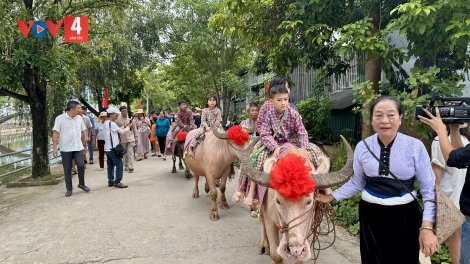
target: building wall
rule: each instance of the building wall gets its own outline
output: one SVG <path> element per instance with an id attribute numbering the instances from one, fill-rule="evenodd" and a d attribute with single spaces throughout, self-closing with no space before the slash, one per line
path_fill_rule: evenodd
<path id="1" fill-rule="evenodd" d="M 298 103 L 311 96 L 316 80 L 318 80 L 318 72 L 315 70 L 307 70 L 305 63 L 294 70 L 288 77 L 292 80 L 291 91 L 291 101 L 294 103 Z M 325 87 L 325 92 L 331 94 L 347 89 L 352 88 L 356 81 L 359 83 L 364 82 L 365 78 L 365 72 L 364 65 L 360 64 L 356 56 L 351 56 L 350 61 L 352 66 L 345 74 L 329 76 L 329 85 Z M 329 63 L 334 63 L 331 59 Z M 361 60 L 363 59 L 361 54 Z"/>
<path id="2" fill-rule="evenodd" d="M 288 77 L 291 81 L 291 102 L 296 104 L 306 99 L 312 95 L 314 85 L 318 78 L 318 72 L 312 69 L 308 70 L 306 65 L 302 64 L 293 71 Z M 352 88 L 356 81 L 360 83 L 365 81 L 365 66 L 359 63 L 357 57 L 353 56 L 351 60 L 351 65 L 354 65 L 345 74 L 339 75 L 334 75 L 329 77 L 329 84 L 325 88 L 325 93 L 335 93 L 343 90 Z M 251 74 L 248 74 L 243 77 L 250 90 L 247 94 L 245 102 L 247 104 L 251 101 L 263 95 L 263 80 L 262 75 L 255 76 Z M 333 64 L 333 61 L 328 62 Z M 361 61 L 364 58 L 360 58 Z"/>

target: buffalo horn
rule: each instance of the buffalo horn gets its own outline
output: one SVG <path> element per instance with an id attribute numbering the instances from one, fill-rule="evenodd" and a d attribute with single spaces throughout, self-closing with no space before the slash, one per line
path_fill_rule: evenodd
<path id="1" fill-rule="evenodd" d="M 258 184 L 267 187 L 269 187 L 270 178 L 270 174 L 268 173 L 256 170 L 250 163 L 249 158 L 256 143 L 259 141 L 260 137 L 258 137 L 254 140 L 253 140 L 245 151 L 242 157 L 241 164 L 240 168 L 242 171 L 249 179 Z"/>
<path id="2" fill-rule="evenodd" d="M 343 141 L 345 147 L 347 152 L 347 161 L 343 168 L 339 171 L 322 174 L 311 174 L 311 176 L 316 182 L 316 186 L 318 189 L 327 188 L 338 185 L 347 181 L 353 174 L 353 151 L 351 147 L 347 141 L 343 136 L 340 136 Z"/>
<path id="3" fill-rule="evenodd" d="M 211 128 L 213 132 L 213 133 L 217 138 L 222 139 L 228 139 L 227 134 L 226 136 L 226 132 L 221 132 L 219 131 L 217 126 L 213 125 Z"/>
<path id="4" fill-rule="evenodd" d="M 251 135 L 252 134 L 256 132 L 256 128 L 254 127 L 248 128 L 244 127 L 244 131 L 249 134 Z"/>

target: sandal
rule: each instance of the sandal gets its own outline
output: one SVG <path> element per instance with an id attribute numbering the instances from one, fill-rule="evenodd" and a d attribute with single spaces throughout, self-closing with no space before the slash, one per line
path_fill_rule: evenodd
<path id="1" fill-rule="evenodd" d="M 74 175 L 78 173 L 76 170 L 72 170 L 72 175 Z"/>
<path id="2" fill-rule="evenodd" d="M 144 154 L 144 159 L 148 159 L 149 158 L 145 155 Z"/>
<path id="3" fill-rule="evenodd" d="M 157 156 L 157 154 L 152 154 L 152 156 Z"/>
<path id="4" fill-rule="evenodd" d="M 138 158 L 140 159 L 137 159 L 137 161 L 142 161 L 142 158 Z"/>
<path id="5" fill-rule="evenodd" d="M 253 218 L 257 218 L 258 216 L 257 212 L 255 211 L 251 211 L 251 215 Z"/>

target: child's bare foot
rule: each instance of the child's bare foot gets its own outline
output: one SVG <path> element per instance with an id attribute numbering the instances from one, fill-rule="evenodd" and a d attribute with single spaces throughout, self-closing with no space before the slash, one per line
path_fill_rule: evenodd
<path id="1" fill-rule="evenodd" d="M 194 154 L 191 147 L 188 149 L 187 155 L 192 159 L 194 158 Z"/>
<path id="2" fill-rule="evenodd" d="M 244 205 L 247 206 L 251 206 L 253 202 L 253 197 L 246 197 L 246 199 L 244 201 Z"/>
<path id="3" fill-rule="evenodd" d="M 239 196 L 238 192 L 235 192 L 233 196 L 232 197 L 232 202 L 235 203 L 239 202 L 240 200 L 240 194 Z"/>

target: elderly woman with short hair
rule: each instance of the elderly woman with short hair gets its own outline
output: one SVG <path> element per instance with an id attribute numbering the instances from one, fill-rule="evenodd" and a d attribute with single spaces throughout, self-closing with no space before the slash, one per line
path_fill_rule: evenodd
<path id="1" fill-rule="evenodd" d="M 321 202 L 328 203 L 335 199 L 339 200 L 348 199 L 357 193 L 362 192 L 359 208 L 360 232 L 360 251 L 363 264 L 395 263 L 406 264 L 419 264 L 419 249 L 428 257 L 438 250 L 439 244 L 434 232 L 435 215 L 436 211 L 435 186 L 435 177 L 432 170 L 429 156 L 423 143 L 417 139 L 398 132 L 398 128 L 401 124 L 404 110 L 402 104 L 397 98 L 389 96 L 381 96 L 371 103 L 370 109 L 371 123 L 376 133 L 357 144 L 354 155 L 354 174 L 348 182 L 330 194 L 316 194 L 316 200 Z M 419 210 L 419 206 L 415 200 L 416 192 L 412 189 L 415 179 L 419 182 L 424 203 L 424 210 L 422 214 Z"/>

